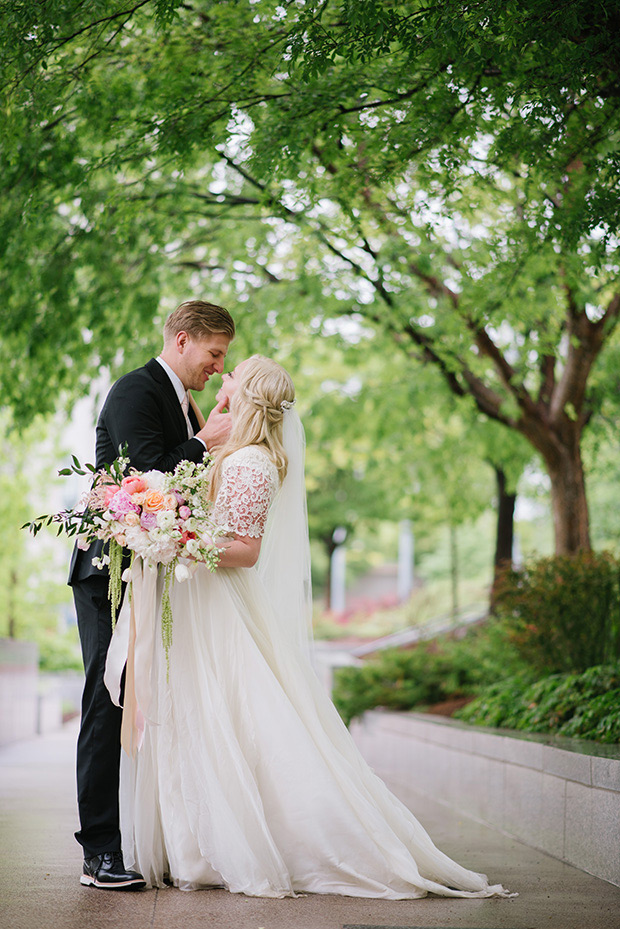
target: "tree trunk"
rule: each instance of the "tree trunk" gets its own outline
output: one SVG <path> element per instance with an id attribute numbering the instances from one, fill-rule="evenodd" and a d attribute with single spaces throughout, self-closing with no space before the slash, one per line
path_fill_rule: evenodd
<path id="1" fill-rule="evenodd" d="M 327 562 L 328 566 L 327 571 L 325 589 L 325 605 L 327 610 L 329 611 L 332 599 L 331 582 L 331 572 L 332 556 L 337 546 L 333 538 L 333 535 L 334 531 L 322 537 L 321 540 L 324 546 L 327 557 Z"/>
<path id="2" fill-rule="evenodd" d="M 553 457 L 553 461 L 546 461 L 551 482 L 551 495 L 555 537 L 555 552 L 559 555 L 591 550 L 588 507 L 580 448 L 578 443 L 572 448 L 563 448 L 561 454 Z"/>
<path id="3" fill-rule="evenodd" d="M 551 483 L 551 498 L 555 540 L 555 554 L 562 555 L 591 550 L 588 507 L 581 453 L 581 442 L 585 419 L 584 415 L 577 420 L 561 415 L 551 428 L 544 420 L 534 421 L 522 421 L 519 429 L 541 454 L 544 460 Z"/>
<path id="4" fill-rule="evenodd" d="M 516 499 L 516 493 L 512 494 L 506 491 L 506 475 L 501 468 L 495 467 L 497 486 L 497 518 L 496 545 L 494 559 L 494 577 L 490 597 L 490 608 L 492 613 L 495 608 L 498 582 L 502 571 L 512 564 L 512 557 L 514 537 L 514 514 Z"/>

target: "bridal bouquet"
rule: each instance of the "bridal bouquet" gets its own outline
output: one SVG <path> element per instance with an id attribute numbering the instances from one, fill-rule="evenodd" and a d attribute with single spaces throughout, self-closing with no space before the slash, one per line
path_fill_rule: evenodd
<path id="1" fill-rule="evenodd" d="M 171 643 L 172 621 L 169 591 L 173 573 L 178 582 L 189 578 L 198 561 L 214 571 L 219 561 L 219 552 L 215 540 L 225 532 L 212 521 L 211 504 L 208 500 L 210 460 L 198 463 L 182 460 L 171 474 L 153 470 L 146 472 L 129 469 L 124 447 L 114 462 L 97 471 L 91 463 L 82 467 L 74 455 L 72 467 L 59 471 L 61 475 L 93 473 L 93 483 L 76 507 L 25 524 L 35 535 L 44 525 L 59 524 L 58 532 L 77 537 L 77 546 L 85 551 L 95 539 L 108 543 L 108 552 L 92 562 L 99 568 L 109 567 L 109 593 L 113 623 L 121 597 L 121 581 L 130 581 L 131 567 L 122 572 L 123 549 L 130 549 L 132 562 L 139 555 L 149 567 L 164 566 L 164 583 L 162 603 L 162 636 L 167 653 Z"/>

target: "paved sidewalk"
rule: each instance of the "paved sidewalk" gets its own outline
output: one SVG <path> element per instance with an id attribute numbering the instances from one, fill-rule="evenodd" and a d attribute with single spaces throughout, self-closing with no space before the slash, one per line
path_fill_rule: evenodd
<path id="1" fill-rule="evenodd" d="M 131 894 L 101 891 L 80 886 L 81 852 L 72 835 L 78 823 L 74 793 L 74 750 L 78 726 L 73 723 L 52 735 L 0 748 L 0 929 L 195 929 L 377 929 L 440 929 L 620 929 L 620 889 L 524 846 L 413 793 L 402 797 L 430 832 L 441 849 L 471 869 L 488 872 L 490 879 L 520 893 L 516 899 L 452 900 L 431 897 L 418 901 L 384 901 L 315 895 L 283 900 L 264 900 L 216 891 L 185 893 L 172 888 Z"/>

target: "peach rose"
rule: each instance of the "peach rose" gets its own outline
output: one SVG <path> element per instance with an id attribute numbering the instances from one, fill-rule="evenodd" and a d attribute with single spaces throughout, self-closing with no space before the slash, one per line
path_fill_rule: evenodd
<path id="1" fill-rule="evenodd" d="M 124 523 L 128 526 L 136 526 L 140 523 L 140 518 L 138 513 L 132 511 L 127 513 L 124 518 Z"/>
<path id="2" fill-rule="evenodd" d="M 132 495 L 135 493 L 141 493 L 146 489 L 146 485 L 144 481 L 141 477 L 131 475 L 122 479 L 121 486 L 128 494 Z"/>
<path id="3" fill-rule="evenodd" d="M 177 506 L 177 500 L 174 494 L 166 494 L 164 497 L 164 508 L 167 510 L 175 510 Z"/>
<path id="4" fill-rule="evenodd" d="M 159 511 L 165 509 L 165 497 L 160 491 L 152 490 L 145 494 L 144 501 L 144 508 L 151 511 Z"/>

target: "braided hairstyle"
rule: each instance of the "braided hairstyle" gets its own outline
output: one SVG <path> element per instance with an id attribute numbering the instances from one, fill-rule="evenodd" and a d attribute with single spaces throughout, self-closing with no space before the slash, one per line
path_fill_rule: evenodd
<path id="1" fill-rule="evenodd" d="M 215 499 L 220 481 L 222 461 L 231 453 L 246 446 L 260 446 L 268 455 L 277 469 L 281 483 L 286 475 L 288 463 L 282 442 L 282 428 L 284 409 L 295 401 L 295 391 L 291 377 L 285 369 L 272 359 L 259 355 L 252 355 L 239 373 L 239 383 L 231 404 L 233 419 L 232 431 L 226 443 L 216 450 L 211 474 L 210 499 Z"/>

